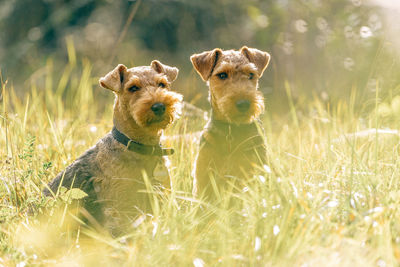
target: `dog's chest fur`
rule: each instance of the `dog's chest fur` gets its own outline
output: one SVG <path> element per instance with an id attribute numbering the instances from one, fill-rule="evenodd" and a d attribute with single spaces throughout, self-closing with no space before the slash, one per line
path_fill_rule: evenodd
<path id="1" fill-rule="evenodd" d="M 128 150 L 109 135 L 108 135 L 97 144 L 99 150 L 94 159 L 98 165 L 99 173 L 93 177 L 93 186 L 97 196 L 98 201 L 102 203 L 104 214 L 114 216 L 133 216 L 139 212 L 148 212 L 149 206 L 149 195 L 145 193 L 149 190 L 148 186 L 158 184 L 169 188 L 169 176 L 165 166 L 164 157 L 143 155 Z M 166 175 L 163 181 L 154 180 L 153 172 L 158 164 L 162 164 L 166 171 Z M 146 176 L 148 182 L 146 186 Z"/>
<path id="2" fill-rule="evenodd" d="M 212 151 L 211 156 L 215 165 L 214 167 L 218 174 L 224 176 L 236 176 L 240 174 L 251 175 L 256 165 L 259 165 L 265 162 L 266 150 L 264 140 L 259 131 L 263 131 L 261 123 L 253 123 L 245 126 L 223 125 L 219 125 L 214 122 L 209 122 L 203 133 L 203 145 L 204 149 Z"/>
<path id="3" fill-rule="evenodd" d="M 157 163 L 162 158 L 155 156 L 142 155 L 132 151 L 127 150 L 125 146 L 117 142 L 111 135 L 108 135 L 98 142 L 99 150 L 95 158 L 101 172 L 101 176 L 105 179 L 122 178 L 126 178 L 133 179 L 141 177 L 144 170 L 150 177 Z"/>

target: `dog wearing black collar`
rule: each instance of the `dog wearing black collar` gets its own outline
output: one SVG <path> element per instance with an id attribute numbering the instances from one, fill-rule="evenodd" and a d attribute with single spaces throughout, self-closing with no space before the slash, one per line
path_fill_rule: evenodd
<path id="1" fill-rule="evenodd" d="M 195 197 L 207 199 L 214 198 L 216 193 L 229 186 L 238 187 L 242 180 L 253 176 L 258 168 L 263 166 L 266 162 L 266 150 L 264 138 L 264 131 L 259 117 L 264 111 L 264 99 L 262 94 L 258 89 L 258 82 L 267 66 L 271 55 L 260 50 L 244 46 L 238 51 L 230 50 L 224 51 L 218 48 L 191 56 L 191 61 L 195 69 L 201 77 L 209 85 L 209 98 L 212 109 L 211 118 L 205 127 L 202 133 L 199 152 L 195 163 L 194 174 L 193 193 Z"/>
<path id="2" fill-rule="evenodd" d="M 154 59 L 149 66 L 142 66 L 129 69 L 121 64 L 99 80 L 101 87 L 114 91 L 115 97 L 113 120 L 114 126 L 112 130 L 96 144 L 55 177 L 43 191 L 46 196 L 56 195 L 61 186 L 68 188 L 79 188 L 89 195 L 84 199 L 84 206 L 92 218 L 114 233 L 123 228 L 128 229 L 130 224 L 136 217 L 150 211 L 149 197 L 154 197 L 147 193 L 149 185 L 155 190 L 167 190 L 172 188 L 167 166 L 167 155 L 173 154 L 173 149 L 163 148 L 160 144 L 160 140 L 163 130 L 179 116 L 183 96 L 171 90 L 170 85 L 176 78 L 178 74 L 178 68 L 167 66 Z"/>

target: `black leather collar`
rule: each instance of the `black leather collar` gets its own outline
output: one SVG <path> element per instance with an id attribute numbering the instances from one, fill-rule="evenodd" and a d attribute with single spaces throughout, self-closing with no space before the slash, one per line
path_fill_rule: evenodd
<path id="1" fill-rule="evenodd" d="M 232 137 L 239 135 L 244 132 L 249 131 L 259 134 L 258 130 L 261 125 L 261 130 L 264 131 L 262 125 L 261 119 L 257 119 L 253 122 L 248 124 L 240 124 L 230 123 L 228 122 L 215 119 L 215 117 L 213 112 L 211 109 L 211 118 L 209 122 L 206 127 L 207 131 L 211 132 L 218 135 L 226 136 L 228 141 Z M 263 135 L 265 135 L 264 132 Z"/>
<path id="2" fill-rule="evenodd" d="M 221 134 L 228 134 L 230 131 L 236 133 L 245 130 L 249 131 L 250 130 L 257 131 L 257 124 L 260 124 L 260 121 L 258 120 L 249 124 L 239 124 L 230 123 L 213 119 L 211 119 L 210 123 L 208 126 L 209 129 L 220 131 Z"/>
<path id="3" fill-rule="evenodd" d="M 211 109 L 211 118 L 205 127 L 202 135 L 200 141 L 200 145 L 203 145 L 204 143 L 208 143 L 212 145 L 218 145 L 224 153 L 232 151 L 232 149 L 237 149 L 236 145 L 244 146 L 248 146 L 248 150 L 254 149 L 254 147 L 265 146 L 265 142 L 263 136 L 265 136 L 264 129 L 261 120 L 257 119 L 251 123 L 247 124 L 240 124 L 230 123 L 225 121 L 217 120 Z"/>
<path id="4" fill-rule="evenodd" d="M 112 135 L 116 141 L 117 140 L 120 143 L 127 147 L 128 150 L 144 155 L 160 156 L 171 155 L 174 153 L 174 149 L 170 148 L 162 148 L 161 145 L 145 145 L 132 140 L 122 133 L 115 128 L 117 127 L 113 127 L 112 131 Z"/>

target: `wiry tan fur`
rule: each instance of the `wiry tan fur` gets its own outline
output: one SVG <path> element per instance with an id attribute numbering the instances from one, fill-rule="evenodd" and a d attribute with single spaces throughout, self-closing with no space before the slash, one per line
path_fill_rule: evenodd
<path id="1" fill-rule="evenodd" d="M 68 188 L 73 187 L 82 189 L 89 195 L 85 200 L 85 206 L 93 217 L 101 224 L 115 233 L 123 229 L 128 230 L 130 222 L 138 215 L 149 211 L 149 194 L 144 193 L 147 189 L 144 181 L 143 174 L 147 175 L 152 185 L 163 189 L 169 189 L 171 185 L 169 175 L 162 181 L 155 180 L 152 174 L 159 161 L 165 164 L 167 158 L 159 156 L 144 155 L 128 150 L 109 133 L 69 166 L 54 179 L 44 191 L 46 195 L 57 192 L 60 185 Z M 178 69 L 164 65 L 157 61 L 153 61 L 150 66 L 144 66 L 127 69 L 124 65 L 120 64 L 113 70 L 99 80 L 100 86 L 112 90 L 115 94 L 115 99 L 113 121 L 116 128 L 132 140 L 147 145 L 158 145 L 163 131 L 177 117 L 181 107 L 182 96 L 170 90 L 170 85 L 177 77 Z M 151 108 L 154 103 L 163 103 L 166 109 L 163 116 L 156 116 Z M 139 90 L 133 91 L 129 90 L 135 85 Z"/>
<path id="2" fill-rule="evenodd" d="M 258 118 L 264 111 L 264 99 L 262 94 L 258 89 L 258 82 L 268 64 L 270 57 L 268 53 L 253 48 L 243 47 L 238 51 L 230 50 L 224 51 L 219 48 L 190 56 L 193 66 L 209 87 L 209 98 L 212 109 L 212 117 L 203 131 L 199 152 L 195 164 L 193 192 L 195 196 L 211 197 L 213 193 L 212 185 L 210 181 L 211 177 L 216 179 L 216 183 L 219 188 L 225 187 L 232 178 L 249 177 L 254 173 L 256 166 L 265 163 L 266 151 L 261 134 L 263 130 Z M 237 102 L 247 100 L 249 104 L 248 110 L 244 112 L 238 109 Z M 228 78 L 222 80 L 219 75 L 224 72 Z"/>

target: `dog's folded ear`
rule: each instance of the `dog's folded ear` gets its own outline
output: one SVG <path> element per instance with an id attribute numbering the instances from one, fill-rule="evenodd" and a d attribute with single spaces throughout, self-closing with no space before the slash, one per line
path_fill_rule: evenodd
<path id="1" fill-rule="evenodd" d="M 254 48 L 249 48 L 245 46 L 243 46 L 240 50 L 241 53 L 252 63 L 254 63 L 257 68 L 259 77 L 261 77 L 268 64 L 270 60 L 270 55 L 266 52 L 264 52 Z"/>
<path id="2" fill-rule="evenodd" d="M 171 67 L 167 65 L 162 64 L 161 62 L 157 60 L 153 60 L 151 63 L 151 67 L 157 72 L 159 73 L 163 73 L 167 76 L 168 80 L 170 83 L 176 80 L 177 77 L 179 72 L 178 68 L 174 67 Z"/>
<path id="3" fill-rule="evenodd" d="M 124 80 L 124 75 L 126 74 L 127 68 L 124 64 L 119 64 L 115 69 L 111 71 L 105 76 L 99 79 L 99 84 L 104 88 L 117 92 L 122 89 L 122 84 Z"/>
<path id="4" fill-rule="evenodd" d="M 198 54 L 193 54 L 190 58 L 191 61 L 193 65 L 196 70 L 200 75 L 204 81 L 207 81 L 210 77 L 218 61 L 218 59 L 222 53 L 222 49 L 217 48 L 216 49 Z"/>

